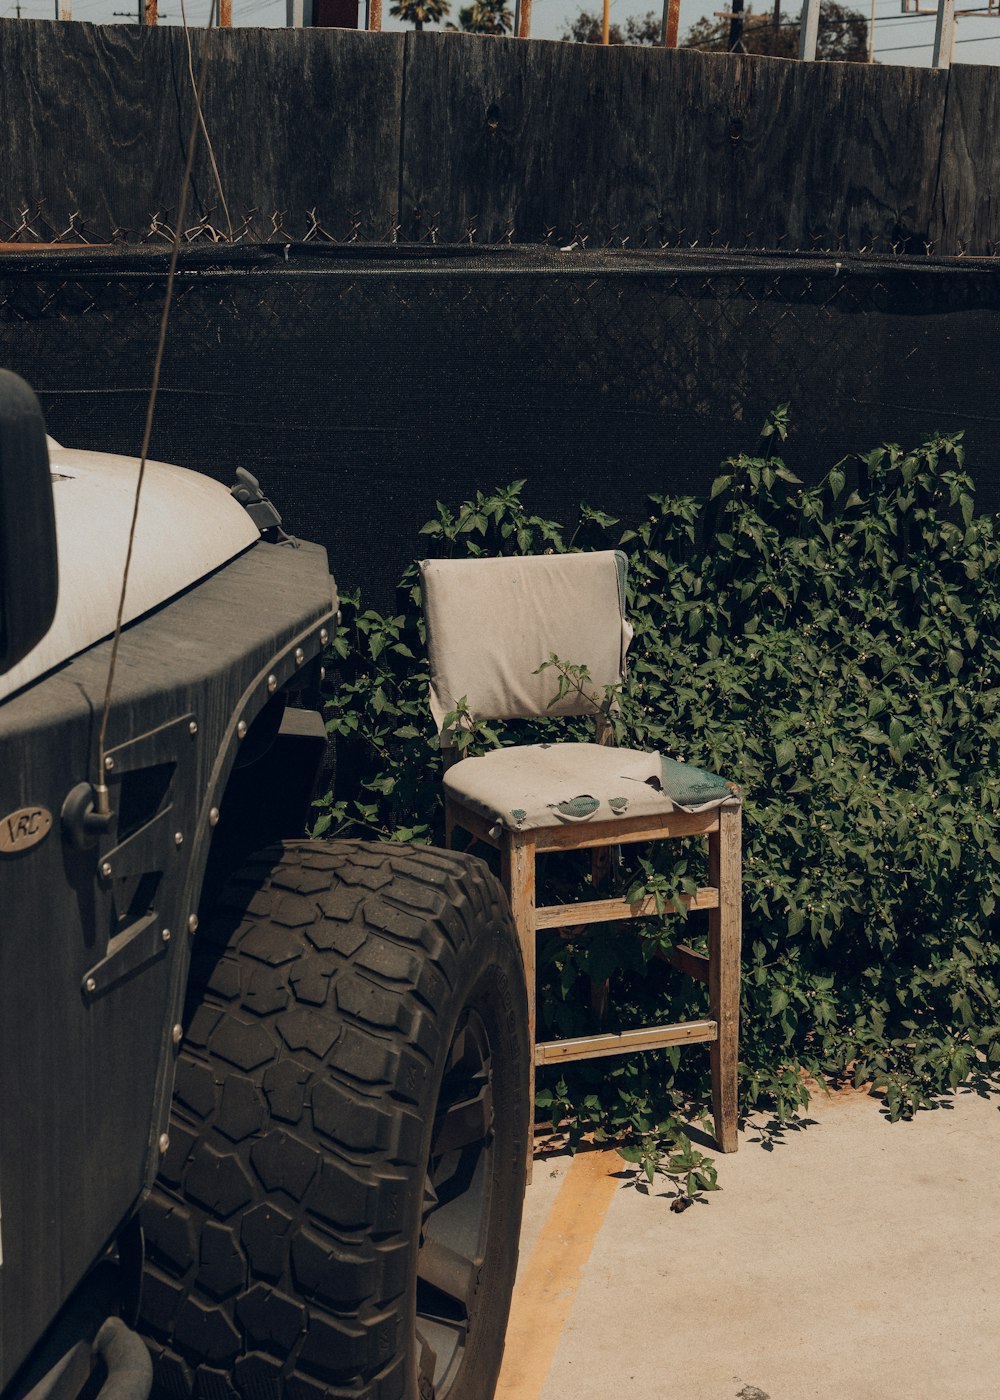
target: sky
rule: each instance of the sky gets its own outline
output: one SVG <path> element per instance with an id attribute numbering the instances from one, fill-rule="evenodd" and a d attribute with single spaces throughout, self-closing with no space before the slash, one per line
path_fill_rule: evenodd
<path id="1" fill-rule="evenodd" d="M 934 14 L 902 14 L 903 0 L 875 0 L 876 58 L 879 62 L 930 67 L 935 23 Z M 1000 64 L 1000 0 L 993 0 L 994 10 L 988 10 L 988 0 L 957 0 L 976 12 L 959 18 L 954 55 L 955 63 Z M 601 0 L 533 0 L 533 38 L 560 39 L 568 19 L 583 9 L 598 10 Z M 71 0 L 74 19 L 103 23 L 132 23 L 137 0 Z M 285 0 L 233 0 L 233 25 L 282 26 L 285 22 Z M 15 18 L 19 9 L 23 18 L 52 19 L 56 0 L 0 0 L 0 16 Z M 681 35 L 697 20 L 728 8 L 718 0 L 681 0 L 680 25 Z M 611 19 L 621 24 L 630 15 L 642 15 L 653 7 L 659 14 L 663 0 L 611 0 Z M 185 0 L 189 23 L 204 23 L 208 15 L 210 0 Z M 180 23 L 180 0 L 160 0 L 162 23 Z M 873 0 L 843 1 L 870 17 Z M 786 18 L 797 17 L 799 0 L 784 0 L 783 13 Z M 404 27 L 388 16 L 390 0 L 383 0 L 386 30 Z M 756 11 L 770 11 L 774 0 L 757 0 Z M 452 11 L 456 13 L 462 0 L 452 0 Z"/>

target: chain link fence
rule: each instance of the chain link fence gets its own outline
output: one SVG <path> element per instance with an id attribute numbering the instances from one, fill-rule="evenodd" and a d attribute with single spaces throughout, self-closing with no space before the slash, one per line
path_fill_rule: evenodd
<path id="1" fill-rule="evenodd" d="M 384 605 L 437 499 L 451 502 L 524 476 L 533 508 L 565 522 L 582 499 L 629 520 L 642 513 L 646 493 L 705 492 L 723 457 L 754 448 L 766 414 L 790 401 L 793 427 L 786 460 L 809 480 L 841 457 L 887 441 L 913 442 L 930 432 L 963 430 L 982 509 L 998 509 L 1000 426 L 993 390 L 993 353 L 1000 327 L 1000 278 L 988 260 L 757 255 L 711 250 L 646 251 L 337 244 L 326 233 L 304 242 L 206 246 L 199 232 L 179 264 L 153 452 L 230 481 L 238 464 L 259 474 L 294 532 L 327 543 L 340 581 Z M 39 391 L 53 435 L 68 444 L 135 454 L 140 438 L 168 262 L 163 249 L 30 251 L 0 256 L 0 363 L 23 374 Z"/>

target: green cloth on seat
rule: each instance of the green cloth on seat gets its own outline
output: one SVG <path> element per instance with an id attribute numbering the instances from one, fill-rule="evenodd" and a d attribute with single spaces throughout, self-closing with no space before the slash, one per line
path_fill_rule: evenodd
<path id="1" fill-rule="evenodd" d="M 688 810 L 698 810 L 734 795 L 733 790 L 729 783 L 718 775 L 682 762 L 660 755 L 662 790 L 677 807 Z"/>

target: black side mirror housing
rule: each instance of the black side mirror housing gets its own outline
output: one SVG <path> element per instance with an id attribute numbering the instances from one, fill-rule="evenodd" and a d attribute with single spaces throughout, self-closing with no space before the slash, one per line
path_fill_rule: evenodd
<path id="1" fill-rule="evenodd" d="M 53 620 L 58 592 L 58 561 L 51 477 L 43 414 L 35 394 L 24 380 L 9 371 L 0 370 L 0 675 L 10 670 L 43 639 Z"/>

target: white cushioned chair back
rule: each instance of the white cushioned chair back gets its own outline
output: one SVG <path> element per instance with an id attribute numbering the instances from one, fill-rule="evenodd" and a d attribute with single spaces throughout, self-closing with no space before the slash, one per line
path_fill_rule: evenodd
<path id="1" fill-rule="evenodd" d="M 565 662 L 587 666 L 592 681 L 587 689 L 602 702 L 604 686 L 619 683 L 632 630 L 625 618 L 625 556 L 617 551 L 554 555 L 424 561 L 420 565 L 430 664 L 430 708 L 444 744 L 450 743 L 443 721 L 463 696 L 473 717 L 485 720 L 552 715 L 594 714 L 596 706 L 573 688 L 556 704 L 559 675 L 555 667 L 533 674 L 553 653 Z"/>

